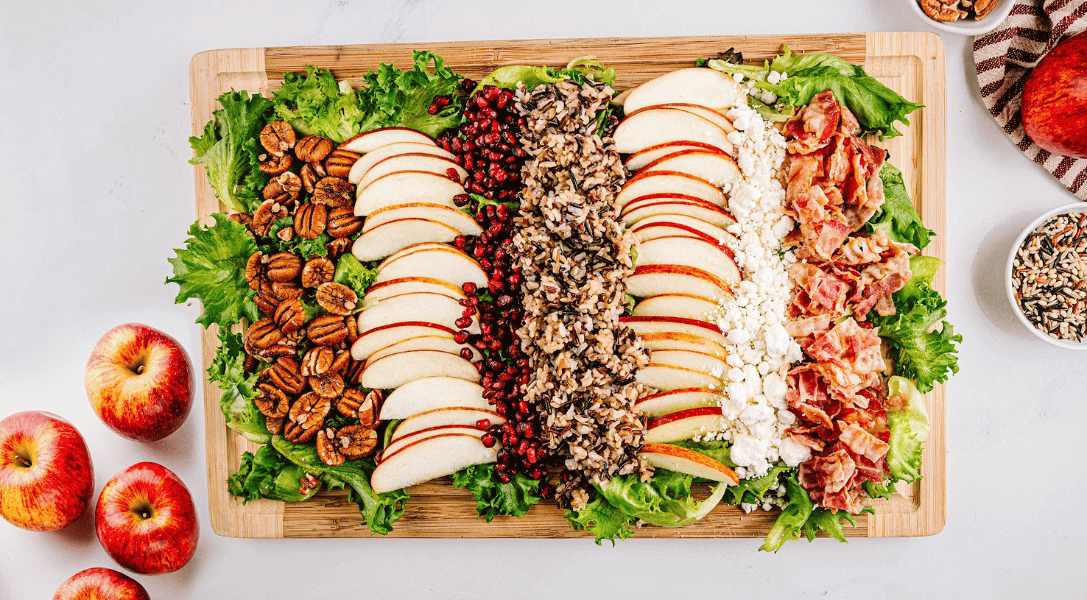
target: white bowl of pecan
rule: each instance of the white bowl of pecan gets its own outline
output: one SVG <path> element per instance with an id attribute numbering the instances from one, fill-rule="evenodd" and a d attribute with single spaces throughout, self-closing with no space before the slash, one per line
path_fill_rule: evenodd
<path id="1" fill-rule="evenodd" d="M 935 28 L 952 33 L 974 36 L 985 34 L 995 29 L 1005 20 L 1012 10 L 1015 3 L 1014 0 L 906 0 L 920 18 Z"/>
<path id="2" fill-rule="evenodd" d="M 1087 202 L 1078 202 L 1048 211 L 1030 224 L 1017 238 L 1011 249 L 1006 268 L 1006 290 L 1014 311 L 1021 323 L 1042 340 L 1061 348 L 1076 350 L 1087 350 Z"/>

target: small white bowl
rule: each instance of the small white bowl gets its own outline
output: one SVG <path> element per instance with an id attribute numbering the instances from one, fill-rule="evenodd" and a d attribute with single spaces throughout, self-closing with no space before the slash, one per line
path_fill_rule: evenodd
<path id="1" fill-rule="evenodd" d="M 905 0 L 912 8 L 919 18 L 931 26 L 943 31 L 963 35 L 976 36 L 988 33 L 994 30 L 1008 17 L 1014 6 L 1016 0 L 999 0 L 998 6 L 981 20 L 969 18 L 949 23 L 945 23 L 933 20 L 923 11 L 918 0 Z"/>
<path id="2" fill-rule="evenodd" d="M 1087 339 L 1078 342 L 1067 340 L 1054 339 L 1033 325 L 1025 316 L 1016 299 L 1012 281 L 1013 263 L 1017 253 L 1027 236 L 1047 220 L 1057 215 L 1087 213 L 1087 202 L 1077 202 L 1048 211 L 1027 226 L 1016 239 L 1011 249 L 1005 270 L 1005 285 L 1008 298 L 1012 306 L 1013 311 L 1024 326 L 1037 337 L 1057 347 L 1073 350 L 1087 350 Z"/>

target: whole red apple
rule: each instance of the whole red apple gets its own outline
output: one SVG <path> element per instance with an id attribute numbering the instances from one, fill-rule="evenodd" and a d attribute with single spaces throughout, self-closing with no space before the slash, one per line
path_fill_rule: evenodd
<path id="1" fill-rule="evenodd" d="M 1046 55 L 1029 75 L 1024 86 L 1021 114 L 1025 132 L 1034 143 L 1051 153 L 1076 158 L 1087 158 L 1087 32 L 1083 32 L 1061 42 Z"/>
<path id="2" fill-rule="evenodd" d="M 55 594 L 52 600 L 151 600 L 145 588 L 138 582 L 124 574 L 108 568 L 94 567 L 78 572 L 62 584 Z"/>
<path id="3" fill-rule="evenodd" d="M 96 506 L 95 522 L 98 539 L 109 555 L 123 567 L 134 572 L 147 575 L 170 573 L 182 568 L 194 556 L 199 536 L 198 520 L 192 497 L 188 489 L 178 476 L 164 466 L 151 462 L 142 462 L 125 469 L 112 478 L 103 489 Z"/>
<path id="4" fill-rule="evenodd" d="M 98 341 L 87 363 L 85 374 L 85 387 L 92 406 L 103 422 L 115 432 L 127 438 L 143 441 L 157 441 L 171 434 L 181 426 L 193 406 L 195 376 L 191 362 L 185 351 L 175 339 L 156 329 L 136 322 L 114 327 Z"/>
<path id="5" fill-rule="evenodd" d="M 74 523 L 85 511 L 94 490 L 93 466 L 86 444 L 82 436 L 69 422 L 54 414 L 37 411 L 28 411 L 14 414 L 0 421 L 0 515 L 16 526 L 33 531 L 56 531 Z"/>

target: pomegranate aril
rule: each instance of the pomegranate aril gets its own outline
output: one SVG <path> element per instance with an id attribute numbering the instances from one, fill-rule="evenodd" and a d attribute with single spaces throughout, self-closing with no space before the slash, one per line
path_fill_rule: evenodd
<path id="1" fill-rule="evenodd" d="M 457 319 L 454 322 L 457 327 L 462 329 L 470 326 L 472 322 L 471 317 L 465 316 Z"/>

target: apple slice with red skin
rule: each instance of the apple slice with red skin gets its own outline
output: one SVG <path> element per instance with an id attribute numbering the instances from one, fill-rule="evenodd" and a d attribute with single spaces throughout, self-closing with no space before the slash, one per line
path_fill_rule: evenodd
<path id="1" fill-rule="evenodd" d="M 717 406 L 721 397 L 721 392 L 703 388 L 682 388 L 673 390 L 656 393 L 636 401 L 635 408 L 641 412 L 651 417 L 658 417 L 667 414 L 689 409 L 711 406 Z"/>
<path id="2" fill-rule="evenodd" d="M 729 368 L 724 359 L 707 353 L 682 349 L 650 350 L 650 365 L 673 366 L 708 374 L 715 379 L 720 379 L 724 372 Z"/>
<path id="3" fill-rule="evenodd" d="M 425 316 L 429 321 L 450 328 L 460 329 L 454 322 L 463 316 L 464 308 L 455 300 L 445 295 L 421 292 L 393 297 L 363 310 L 358 317 L 358 331 L 364 334 L 378 327 L 411 320 L 415 316 Z M 473 334 L 479 334 L 478 315 L 477 312 L 470 327 L 463 328 Z"/>
<path id="4" fill-rule="evenodd" d="M 467 425 L 474 426 L 481 420 L 489 421 L 490 425 L 501 425 L 505 423 L 506 419 L 493 410 L 454 406 L 434 409 L 416 414 L 403 421 L 394 431 L 391 440 L 394 441 L 418 431 L 435 427 L 455 425 Z"/>
<path id="5" fill-rule="evenodd" d="M 348 182 L 358 184 L 369 169 L 379 162 L 390 157 L 403 154 L 429 154 L 454 160 L 455 155 L 437 146 L 432 142 L 427 143 L 417 142 L 399 142 L 382 146 L 366 154 L 354 163 L 348 175 Z"/>
<path id="6" fill-rule="evenodd" d="M 635 316 L 663 316 L 688 318 L 704 320 L 717 308 L 718 304 L 715 300 L 692 294 L 680 294 L 665 294 L 648 297 L 637 303 L 630 313 Z"/>
<path id="7" fill-rule="evenodd" d="M 723 153 L 721 149 L 706 143 L 687 140 L 682 140 L 655 145 L 630 155 L 624 163 L 625 168 L 633 172 L 637 171 L 660 157 L 682 150 L 699 149 L 714 152 Z"/>
<path id="8" fill-rule="evenodd" d="M 461 235 L 470 236 L 479 236 L 483 230 L 473 217 L 459 210 L 438 204 L 416 202 L 392 205 L 375 211 L 366 218 L 362 230 L 363 235 L 383 224 L 403 219 L 423 219 L 440 222 L 458 231 Z"/>
<path id="9" fill-rule="evenodd" d="M 699 238 L 683 237 L 663 237 L 642 242 L 638 245 L 635 266 L 652 265 L 678 265 L 701 269 L 714 275 L 730 284 L 738 284 L 742 278 L 742 273 L 732 257 L 732 251 L 725 246 Z"/>
<path id="10" fill-rule="evenodd" d="M 638 234 L 639 238 L 643 240 L 666 236 L 661 228 L 666 226 L 685 233 L 677 233 L 673 235 L 684 235 L 698 233 L 717 243 L 732 243 L 736 242 L 736 237 L 725 229 L 694 217 L 686 215 L 665 213 L 651 216 L 639 220 L 632 230 Z"/>
<path id="11" fill-rule="evenodd" d="M 739 482 L 738 476 L 730 467 L 708 456 L 690 449 L 670 444 L 654 443 L 648 443 L 639 451 L 639 456 L 655 467 L 714 481 L 735 485 Z"/>
<path id="12" fill-rule="evenodd" d="M 388 355 L 367 365 L 362 374 L 360 385 L 365 388 L 380 389 L 393 389 L 417 379 L 439 376 L 454 377 L 477 383 L 480 379 L 479 372 L 473 364 L 458 355 L 446 352 L 426 350 L 415 350 Z"/>
<path id="13" fill-rule="evenodd" d="M 664 332 L 643 333 L 638 336 L 648 350 L 689 350 L 724 358 L 728 355 L 725 348 L 717 342 L 702 336 L 689 333 L 683 333 L 674 331 Z"/>
<path id="14" fill-rule="evenodd" d="M 429 153 L 407 153 L 394 155 L 379 161 L 370 168 L 359 182 L 358 187 L 359 193 L 372 182 L 383 176 L 391 173 L 411 171 L 425 171 L 445 176 L 461 185 L 468 176 L 466 171 L 451 159 Z"/>
<path id="15" fill-rule="evenodd" d="M 447 243 L 437 242 L 421 242 L 423 243 L 414 244 L 399 251 L 388 257 L 378 264 L 377 269 L 379 271 L 392 261 L 412 253 L 425 250 L 429 251 L 436 250 L 442 250 L 456 252 L 461 252 Z"/>
<path id="16" fill-rule="evenodd" d="M 198 519 L 191 493 L 179 477 L 167 468 L 153 462 L 142 462 L 125 469 L 113 477 L 102 490 L 95 510 L 95 523 L 98 539 L 108 554 L 125 569 L 146 575 L 172 573 L 185 566 L 195 553 L 199 537 Z"/>
<path id="17" fill-rule="evenodd" d="M 101 567 L 92 567 L 78 572 L 63 583 L 56 591 L 53 600 L 93 600 L 101 598 L 111 600 L 150 600 L 150 596 L 142 585 L 130 577 L 115 570 Z"/>
<path id="18" fill-rule="evenodd" d="M 710 298 L 728 297 L 732 295 L 731 287 L 727 282 L 712 274 L 701 269 L 679 265 L 644 265 L 636 268 L 626 281 L 627 293 L 642 298 L 671 293 L 683 293 Z"/>
<path id="19" fill-rule="evenodd" d="M 623 102 L 624 109 L 628 114 L 648 106 L 673 103 L 692 104 L 716 109 L 735 105 L 746 98 L 746 93 L 739 84 L 728 75 L 715 70 L 702 67 L 675 70 L 655 78 L 631 90 Z"/>
<path id="20" fill-rule="evenodd" d="M 681 110 L 695 114 L 712 122 L 723 129 L 726 133 L 730 133 L 736 130 L 734 125 L 730 119 L 722 112 L 716 109 L 689 103 L 677 103 L 666 103 L 653 105 L 638 109 L 635 113 L 646 110 L 653 108 L 664 108 Z M 628 116 L 634 113 L 627 113 Z"/>
<path id="21" fill-rule="evenodd" d="M 699 219 L 717 227 L 726 229 L 735 223 L 735 218 L 728 212 L 717 206 L 705 201 L 689 199 L 669 199 L 641 198 L 627 204 L 621 212 L 620 219 L 629 227 L 648 217 L 664 214 L 679 214 Z"/>
<path id="22" fill-rule="evenodd" d="M 352 245 L 352 254 L 362 262 L 366 262 L 386 258 L 397 251 L 414 244 L 426 241 L 441 242 L 451 242 L 461 233 L 442 222 L 418 218 L 407 218 L 384 223 L 360 235 Z"/>
<path id="23" fill-rule="evenodd" d="M 704 435 L 720 430 L 726 423 L 719 406 L 708 406 L 687 409 L 674 412 L 650 419 L 647 424 L 647 432 L 645 436 L 645 444 L 666 443 L 690 439 L 699 435 Z"/>
<path id="24" fill-rule="evenodd" d="M 723 208 L 727 203 L 727 198 L 723 191 L 704 179 L 677 171 L 641 171 L 627 181 L 616 197 L 616 206 L 621 210 L 636 199 L 647 198 L 667 199 L 675 195 L 677 200 L 691 198 L 701 200 Z"/>
<path id="25" fill-rule="evenodd" d="M 457 344 L 453 337 L 440 335 L 429 335 L 409 338 L 389 345 L 374 352 L 366 361 L 373 361 L 388 355 L 411 350 L 433 350 L 459 354 L 464 349 L 468 349 L 472 356 L 469 360 L 474 363 L 479 362 L 482 358 L 482 354 L 472 344 Z"/>
<path id="26" fill-rule="evenodd" d="M 405 419 L 415 414 L 435 409 L 456 406 L 488 410 L 493 409 L 493 405 L 483 396 L 484 388 L 477 383 L 453 377 L 438 376 L 413 380 L 395 389 L 385 400 L 380 409 L 380 420 Z"/>
<path id="27" fill-rule="evenodd" d="M 671 332 L 687 333 L 707 338 L 723 346 L 727 342 L 727 338 L 716 325 L 703 321 L 685 318 L 645 316 L 620 317 L 621 323 L 633 329 L 636 334 Z"/>
<path id="28" fill-rule="evenodd" d="M 377 493 L 384 493 L 414 485 L 440 477 L 446 476 L 469 466 L 497 462 L 497 447 L 488 448 L 482 444 L 479 438 L 471 434 L 444 434 L 424 438 L 403 447 L 396 452 L 384 457 L 371 474 L 371 487 Z"/>
<path id="29" fill-rule="evenodd" d="M 387 174 L 373 181 L 367 187 L 358 189 L 354 210 L 355 216 L 366 216 L 383 207 L 408 202 L 422 202 L 438 204 L 456 208 L 452 198 L 465 192 L 463 186 L 446 176 L 426 171 L 402 171 Z"/>
<path id="30" fill-rule="evenodd" d="M 383 300 L 404 294 L 421 292 L 442 294 L 459 301 L 467 297 L 460 287 L 438 279 L 422 277 L 405 277 L 391 280 L 372 285 L 366 290 L 362 306 L 365 309 Z"/>
<path id="31" fill-rule="evenodd" d="M 473 424 L 469 425 L 446 425 L 431 427 L 410 433 L 390 441 L 389 445 L 382 450 L 382 455 L 391 456 L 406 446 L 426 438 L 449 434 L 470 435 L 481 439 L 487 432 L 487 430 L 482 430 Z"/>
<path id="32" fill-rule="evenodd" d="M 456 331 L 450 327 L 426 321 L 403 321 L 376 327 L 362 333 L 353 344 L 351 350 L 353 360 L 364 361 L 375 352 L 389 345 L 413 337 L 432 335 L 448 336 L 450 340 L 454 338 Z"/>
<path id="33" fill-rule="evenodd" d="M 13 414 L 0 421 L 0 516 L 15 526 L 31 531 L 58 531 L 75 522 L 86 510 L 94 490 L 94 477 L 92 461 L 84 438 L 72 424 L 57 415 L 40 411 L 26 411 Z"/>
<path id="34" fill-rule="evenodd" d="M 383 146 L 398 143 L 410 142 L 427 144 L 436 146 L 434 139 L 423 133 L 407 127 L 389 127 L 373 130 L 357 135 L 340 144 L 338 148 L 365 154 L 374 151 Z"/>
<path id="35" fill-rule="evenodd" d="M 641 173 L 664 172 L 678 172 L 690 174 L 705 180 L 716 186 L 739 180 L 741 176 L 737 165 L 730 156 L 716 152 L 712 152 L 698 149 L 678 151 L 657 159 L 643 168 Z"/>
<path id="36" fill-rule="evenodd" d="M 685 111 L 665 108 L 647 108 L 623 119 L 614 131 L 613 138 L 616 150 L 623 154 L 632 154 L 652 146 L 670 142 L 691 140 L 709 144 L 729 154 L 734 153 L 734 146 L 727 138 L 727 132 L 713 122 L 702 117 Z"/>
<path id="37" fill-rule="evenodd" d="M 459 287 L 469 281 L 480 287 L 486 287 L 488 280 L 487 274 L 476 261 L 463 252 L 451 246 L 443 245 L 436 246 L 417 249 L 405 248 L 402 254 L 395 254 L 378 266 L 375 283 L 381 283 L 395 279 L 410 277 L 424 277 L 441 280 Z"/>
<path id="38" fill-rule="evenodd" d="M 636 372 L 635 377 L 637 382 L 652 388 L 665 391 L 690 387 L 704 387 L 712 389 L 723 389 L 723 382 L 719 379 L 700 369 L 693 369 L 669 364 L 655 363 L 651 360 L 649 364 Z"/>

